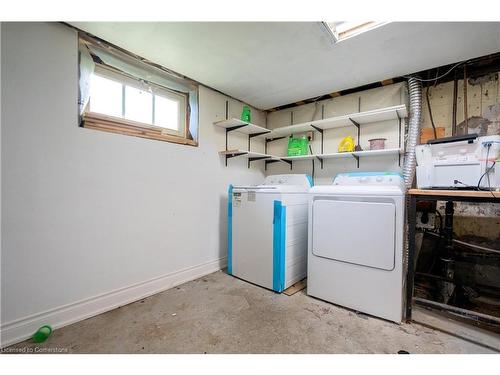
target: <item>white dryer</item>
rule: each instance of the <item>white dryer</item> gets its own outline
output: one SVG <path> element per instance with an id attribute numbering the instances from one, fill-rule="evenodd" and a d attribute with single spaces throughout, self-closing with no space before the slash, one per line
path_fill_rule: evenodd
<path id="1" fill-rule="evenodd" d="M 404 279 L 403 258 L 404 200 L 405 193 L 403 179 L 399 173 L 370 172 L 366 173 L 345 173 L 337 175 L 332 185 L 314 187 L 310 190 L 309 209 L 308 270 L 308 295 L 362 312 L 400 323 L 402 319 L 403 309 L 403 285 Z"/>
<path id="2" fill-rule="evenodd" d="M 306 277 L 307 269 L 307 241 L 308 191 L 313 183 L 308 176 L 297 174 L 267 176 L 263 184 L 256 186 L 229 186 L 228 209 L 228 273 L 242 279 L 273 290 L 277 292 L 281 292 L 296 282 Z"/>

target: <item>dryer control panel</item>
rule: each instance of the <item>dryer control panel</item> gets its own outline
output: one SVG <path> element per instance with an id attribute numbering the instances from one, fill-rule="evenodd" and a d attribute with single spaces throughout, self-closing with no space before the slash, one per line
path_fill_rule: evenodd
<path id="1" fill-rule="evenodd" d="M 352 186 L 368 185 L 391 186 L 403 186 L 404 182 L 403 178 L 400 173 L 392 172 L 354 172 L 352 173 L 341 173 L 336 176 L 333 182 L 333 185 Z"/>

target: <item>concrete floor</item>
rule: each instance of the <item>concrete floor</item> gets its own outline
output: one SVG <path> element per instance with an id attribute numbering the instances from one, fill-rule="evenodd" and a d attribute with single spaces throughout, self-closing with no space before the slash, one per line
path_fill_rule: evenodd
<path id="1" fill-rule="evenodd" d="M 351 311 L 307 296 L 304 290 L 292 296 L 280 295 L 237 279 L 219 271 L 137 302 L 54 331 L 48 341 L 38 347 L 37 351 L 58 348 L 71 353 L 397 353 L 400 349 L 412 353 L 492 353 L 489 349 L 414 323 L 399 325 Z M 26 341 L 12 346 L 18 348 L 29 347 L 33 349 L 37 345 Z"/>

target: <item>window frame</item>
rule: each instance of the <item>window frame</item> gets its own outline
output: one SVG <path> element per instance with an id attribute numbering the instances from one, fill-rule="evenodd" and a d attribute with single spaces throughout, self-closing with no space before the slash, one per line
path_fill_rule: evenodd
<path id="1" fill-rule="evenodd" d="M 113 67 L 103 64 L 95 64 L 94 72 L 92 73 L 104 78 L 112 80 L 122 85 L 122 117 L 119 117 L 91 111 L 91 96 L 84 110 L 82 116 L 81 126 L 85 128 L 132 136 L 149 139 L 193 146 L 198 146 L 198 141 L 194 140 L 189 137 L 189 98 L 187 93 L 179 92 L 157 84 L 133 77 Z M 128 86 L 152 93 L 151 103 L 152 117 L 154 123 L 155 101 L 156 96 L 179 102 L 179 113 L 180 121 L 177 123 L 183 127 L 178 130 L 148 123 L 131 120 L 124 117 L 125 112 L 125 88 Z"/>

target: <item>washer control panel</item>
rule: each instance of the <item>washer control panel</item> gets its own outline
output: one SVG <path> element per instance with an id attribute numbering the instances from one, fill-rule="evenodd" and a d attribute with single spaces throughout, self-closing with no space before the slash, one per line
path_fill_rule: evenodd
<path id="1" fill-rule="evenodd" d="M 311 181 L 306 174 L 282 174 L 280 175 L 271 175 L 266 177 L 264 181 L 263 185 L 292 185 L 303 186 L 308 188 L 311 187 Z"/>

